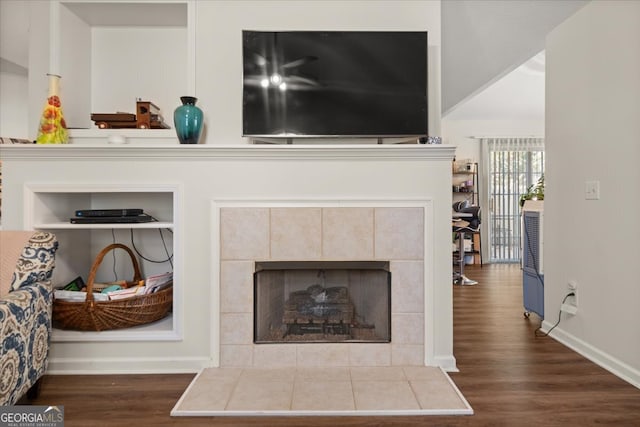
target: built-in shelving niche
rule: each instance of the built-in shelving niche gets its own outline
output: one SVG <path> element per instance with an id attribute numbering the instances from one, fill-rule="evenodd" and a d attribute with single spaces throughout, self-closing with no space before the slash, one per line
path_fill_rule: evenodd
<path id="1" fill-rule="evenodd" d="M 194 52 L 195 28 L 193 24 L 195 11 L 192 0 L 113 1 L 61 0 L 51 4 L 52 19 L 51 36 L 54 41 L 52 49 L 50 71 L 61 75 L 61 100 L 72 143 L 85 143 L 105 142 L 113 132 L 98 129 L 90 118 L 91 113 L 136 112 L 136 99 L 151 101 L 160 108 L 166 123 L 173 128 L 172 112 L 180 103 L 180 96 L 194 94 L 195 69 Z M 129 142 L 152 140 L 153 143 L 178 143 L 173 129 L 131 129 L 117 132 L 124 135 Z"/>
<path id="2" fill-rule="evenodd" d="M 119 242 L 139 251 L 143 256 L 155 261 L 163 260 L 177 252 L 179 233 L 177 224 L 179 197 L 178 185 L 130 185 L 126 187 L 110 185 L 33 184 L 26 185 L 25 200 L 25 225 L 27 229 L 47 230 L 56 234 L 59 244 L 52 282 L 54 287 L 60 287 L 80 275 L 86 282 L 91 265 L 99 251 L 110 243 Z M 181 259 L 174 257 L 171 262 L 153 263 L 137 256 L 144 276 L 170 271 L 174 271 L 174 305 L 172 314 L 158 322 L 126 329 L 92 332 L 53 329 L 52 342 L 115 341 L 157 341 L 181 339 L 181 304 L 183 289 L 180 279 Z M 109 208 L 140 208 L 156 218 L 158 222 L 135 224 L 71 224 L 69 220 L 77 209 L 104 209 Z M 98 272 L 97 281 L 105 281 L 132 278 L 131 262 L 124 251 L 113 251 L 122 253 L 106 256 Z"/>

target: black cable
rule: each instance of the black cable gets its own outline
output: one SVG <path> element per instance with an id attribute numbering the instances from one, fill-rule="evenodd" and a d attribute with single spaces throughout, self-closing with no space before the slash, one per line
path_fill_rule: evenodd
<path id="1" fill-rule="evenodd" d="M 158 229 L 160 236 L 164 248 L 167 255 L 167 259 L 157 260 L 153 260 L 144 256 L 138 249 L 135 244 L 134 239 L 133 229 L 130 229 L 130 235 L 131 245 L 136 254 L 146 261 L 153 263 L 161 264 L 162 263 L 169 262 L 173 270 L 173 265 L 172 258 L 173 260 L 173 255 L 169 253 L 164 237 L 162 233 L 162 229 Z"/>
<path id="2" fill-rule="evenodd" d="M 169 254 L 169 251 L 168 251 L 166 242 L 162 233 L 162 231 L 160 228 L 159 232 L 161 240 L 163 244 L 164 249 L 167 256 L 167 260 L 170 264 L 173 271 L 173 264 L 172 260 L 173 256 Z"/>
<path id="3" fill-rule="evenodd" d="M 548 336 L 553 329 L 557 326 L 558 326 L 561 320 L 561 317 L 562 309 L 559 310 L 558 318 L 557 322 L 545 333 L 539 333 L 542 327 L 542 325 L 535 330 L 534 332 L 534 336 L 537 337 L 544 337 Z M 575 292 L 571 292 L 565 296 L 561 303 L 561 306 L 566 302 L 567 298 L 571 296 L 575 296 Z"/>
<path id="4" fill-rule="evenodd" d="M 114 282 L 118 281 L 116 266 L 116 258 L 115 251 L 111 251 L 111 253 L 113 261 L 113 268 Z M 112 239 L 112 243 L 116 244 L 115 229 L 111 228 Z"/>
<path id="5" fill-rule="evenodd" d="M 173 255 L 169 254 L 166 242 L 162 233 L 162 229 L 158 229 L 160 236 L 167 258 L 162 260 L 153 260 L 146 257 L 139 251 L 135 245 L 133 234 L 133 229 L 129 229 L 130 231 L 130 235 L 131 245 L 136 254 L 141 258 L 149 262 L 161 264 L 162 263 L 169 262 L 173 271 L 173 261 L 172 263 Z M 116 256 L 115 251 L 111 251 L 111 255 L 113 259 L 113 267 L 114 282 L 118 282 L 118 278 L 116 266 Z M 112 243 L 117 243 L 115 233 L 115 229 L 111 228 L 112 239 Z M 167 231 L 172 232 L 169 228 Z M 155 222 L 157 220 L 154 218 Z"/>
<path id="6" fill-rule="evenodd" d="M 173 264 L 172 260 L 173 256 L 168 254 L 170 253 L 169 252 L 167 248 L 167 245 L 162 234 L 162 232 L 160 229 L 160 235 L 163 245 L 164 248 L 168 258 L 167 259 L 171 266 L 171 267 L 173 271 Z"/>

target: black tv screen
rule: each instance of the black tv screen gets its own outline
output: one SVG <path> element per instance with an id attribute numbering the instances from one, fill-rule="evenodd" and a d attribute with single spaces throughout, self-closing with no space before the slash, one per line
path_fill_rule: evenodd
<path id="1" fill-rule="evenodd" d="M 344 31 L 243 31 L 243 137 L 391 137 L 428 135 L 427 61 L 427 32 Z"/>

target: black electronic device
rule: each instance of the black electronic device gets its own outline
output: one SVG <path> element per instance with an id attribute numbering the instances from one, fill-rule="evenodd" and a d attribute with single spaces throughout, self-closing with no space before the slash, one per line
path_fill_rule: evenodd
<path id="1" fill-rule="evenodd" d="M 145 223 L 149 222 L 158 221 L 153 217 L 146 214 L 141 214 L 143 215 L 128 216 L 108 217 L 110 216 L 96 217 L 76 217 L 70 218 L 70 223 L 75 224 L 106 224 L 139 223 Z"/>
<path id="2" fill-rule="evenodd" d="M 428 135 L 428 87 L 427 66 L 428 52 L 427 31 L 243 31 L 243 136 L 258 138 L 339 137 L 416 137 Z"/>
<path id="3" fill-rule="evenodd" d="M 143 209 L 133 208 L 126 208 L 122 209 L 91 209 L 75 210 L 75 217 L 114 217 L 131 216 L 135 216 L 143 214 Z"/>

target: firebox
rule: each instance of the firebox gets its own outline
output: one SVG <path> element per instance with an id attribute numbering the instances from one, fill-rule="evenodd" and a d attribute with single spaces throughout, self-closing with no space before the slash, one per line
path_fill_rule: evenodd
<path id="1" fill-rule="evenodd" d="M 254 340 L 255 344 L 270 343 L 316 343 L 360 342 L 387 343 L 391 341 L 391 274 L 388 261 L 279 261 L 275 262 L 256 262 L 254 277 Z"/>

